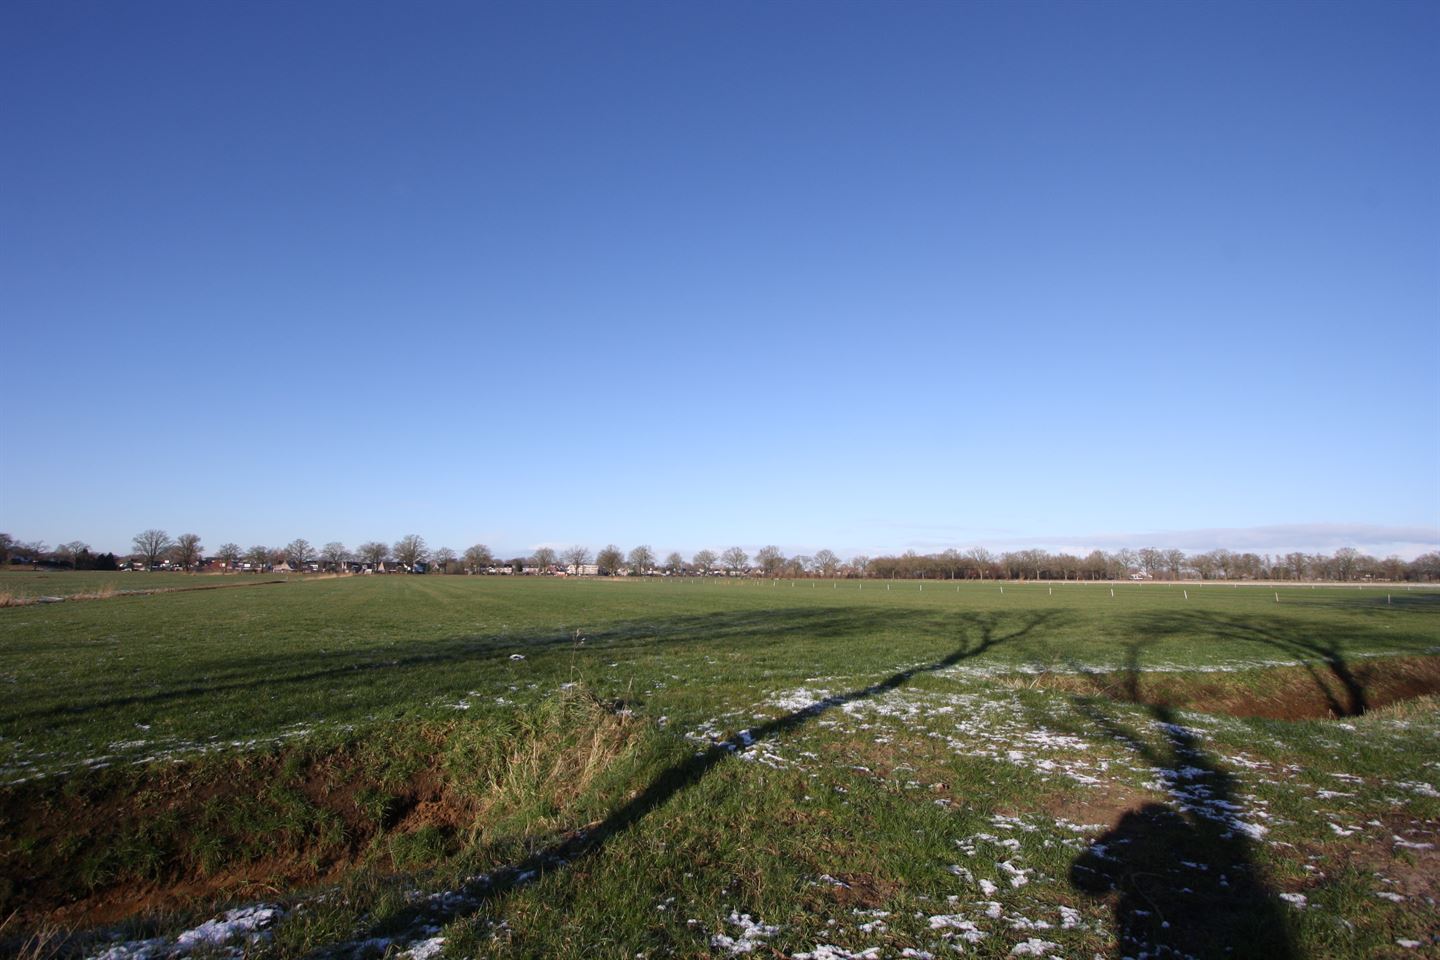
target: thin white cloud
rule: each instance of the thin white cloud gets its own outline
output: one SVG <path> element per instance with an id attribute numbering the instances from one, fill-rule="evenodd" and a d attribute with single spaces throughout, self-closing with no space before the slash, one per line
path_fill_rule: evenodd
<path id="1" fill-rule="evenodd" d="M 1026 537 L 1000 544 L 1002 548 L 1035 547 L 1072 552 L 1104 549 L 1155 547 L 1200 552 L 1218 549 L 1276 555 L 1296 551 L 1308 553 L 1330 553 L 1343 547 L 1352 547 L 1380 557 L 1395 555 L 1407 560 L 1426 552 L 1440 550 L 1440 526 L 1317 523 L 1313 524 L 1283 524 L 1252 527 L 1228 527 L 1157 531 L 1145 533 L 1106 533 L 1067 537 Z"/>

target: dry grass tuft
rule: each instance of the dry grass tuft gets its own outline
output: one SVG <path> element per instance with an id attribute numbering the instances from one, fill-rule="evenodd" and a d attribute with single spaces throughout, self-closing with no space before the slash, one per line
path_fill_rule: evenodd
<path id="1" fill-rule="evenodd" d="M 91 591 L 71 595 L 66 599 L 79 600 L 96 600 L 112 598 L 120 592 L 113 584 L 105 584 Z"/>
<path id="2" fill-rule="evenodd" d="M 54 925 L 44 924 L 37 928 L 23 941 L 6 942 L 6 932 L 16 918 L 18 913 L 13 913 L 0 924 L 0 949 L 13 949 L 15 960 L 51 960 L 61 955 L 70 937 L 70 931 Z"/>

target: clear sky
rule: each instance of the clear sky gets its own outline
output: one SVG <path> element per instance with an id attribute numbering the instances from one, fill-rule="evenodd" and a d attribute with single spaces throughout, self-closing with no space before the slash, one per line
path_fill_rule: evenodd
<path id="1" fill-rule="evenodd" d="M 694 3 L 10 2 L 0 9 L 0 345 L 4 357 L 0 527 L 14 536 L 121 550 L 144 527 L 200 533 L 205 544 L 393 540 L 409 532 L 457 549 L 482 541 L 506 556 L 544 545 L 649 543 L 661 551 L 775 543 L 792 552 L 865 552 L 1006 544 L 1359 548 L 1412 556 L 1440 540 L 1440 3 Z"/>

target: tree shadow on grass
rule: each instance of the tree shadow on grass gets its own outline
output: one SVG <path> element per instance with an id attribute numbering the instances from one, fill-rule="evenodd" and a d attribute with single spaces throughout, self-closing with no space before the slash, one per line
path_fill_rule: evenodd
<path id="1" fill-rule="evenodd" d="M 1313 625 L 1274 617 L 1223 614 L 1210 611 L 1146 613 L 1132 619 L 1138 633 L 1149 638 L 1217 636 L 1262 646 L 1294 659 L 1306 670 L 1334 716 L 1350 717 L 1362 715 L 1370 706 L 1365 683 L 1347 660 L 1342 639 L 1315 635 Z"/>
<path id="2" fill-rule="evenodd" d="M 443 924 L 497 902 L 514 890 L 556 870 L 565 869 L 603 849 L 608 842 L 631 829 L 685 791 L 699 784 L 717 765 L 755 744 L 778 739 L 834 710 L 896 690 L 921 675 L 932 674 L 988 652 L 1003 644 L 1015 642 L 1038 630 L 1055 625 L 1064 615 L 1050 610 L 1010 619 L 986 615 L 950 615 L 962 640 L 948 655 L 929 663 L 900 670 L 870 685 L 826 698 L 736 734 L 665 769 L 630 800 L 615 809 L 599 823 L 546 846 L 515 863 L 500 867 L 471 882 L 466 888 L 416 913 L 430 924 Z M 1005 629 L 1010 620 L 1019 621 L 1013 628 Z"/>
<path id="3" fill-rule="evenodd" d="M 1283 960 L 1300 956 L 1290 938 L 1286 907 L 1268 886 L 1252 855 L 1252 846 L 1265 829 L 1245 819 L 1233 777 L 1200 747 L 1194 731 L 1178 722 L 1176 711 L 1163 703 L 1144 705 L 1165 741 L 1153 746 L 1137 728 L 1127 727 L 1109 713 L 1100 699 L 1076 698 L 1071 702 L 1084 717 L 1150 765 L 1169 798 L 1167 803 L 1150 803 L 1128 812 L 1072 862 L 1069 877 L 1072 886 L 1086 895 L 1112 898 L 1116 934 L 1121 952 L 1130 956 L 1262 957 Z M 1129 688 L 1139 696 L 1139 645 L 1133 646 L 1128 666 Z"/>
<path id="4" fill-rule="evenodd" d="M 283 695 L 287 689 L 313 687 L 327 690 L 330 701 L 342 701 L 349 692 L 367 693 L 374 684 L 388 685 L 391 696 L 376 699 L 375 707 L 411 696 L 444 696 L 457 683 L 459 692 L 485 678 L 457 677 L 456 668 L 505 669 L 513 655 L 542 661 L 546 654 L 568 655 L 575 649 L 576 635 L 552 630 L 496 635 L 465 635 L 416 640 L 401 646 L 379 642 L 358 648 L 255 653 L 236 650 L 233 661 L 203 662 L 174 670 L 177 680 L 143 692 L 116 692 L 92 680 L 83 681 L 84 688 L 112 691 L 105 695 L 86 698 L 81 694 L 56 702 L 28 705 L 23 701 L 0 704 L 0 729 L 25 721 L 48 721 L 51 725 L 95 713 L 138 706 L 175 707 L 191 702 L 212 704 L 217 697 L 236 697 L 247 703 L 254 692 Z M 805 609 L 733 611 L 613 623 L 584 634 L 585 651 L 608 656 L 686 646 L 731 651 L 735 643 L 775 645 L 799 638 L 815 641 L 839 640 L 897 628 L 921 629 L 944 621 L 934 611 L 863 610 L 838 605 Z M 408 692 L 403 687 L 413 683 L 418 689 Z"/>

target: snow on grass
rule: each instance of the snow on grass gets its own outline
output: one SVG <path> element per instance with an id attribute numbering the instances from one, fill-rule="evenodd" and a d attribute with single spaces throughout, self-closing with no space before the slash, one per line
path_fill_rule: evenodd
<path id="1" fill-rule="evenodd" d="M 983 939 L 988 935 L 986 931 L 981 930 L 975 922 L 960 914 L 950 914 L 948 915 L 937 915 L 929 917 L 928 921 L 930 930 L 958 931 L 959 937 L 967 942 L 976 943 Z"/>
<path id="2" fill-rule="evenodd" d="M 749 954 L 762 945 L 764 940 L 777 934 L 780 930 L 779 926 L 763 924 L 753 919 L 750 914 L 741 914 L 732 910 L 728 922 L 739 930 L 739 935 L 734 937 L 719 932 L 710 937 L 710 947 L 725 951 L 732 955 Z"/>
<path id="3" fill-rule="evenodd" d="M 793 954 L 793 960 L 877 960 L 881 956 L 879 947 L 873 947 L 857 952 L 829 944 L 824 944 L 815 946 L 812 951 Z"/>
<path id="4" fill-rule="evenodd" d="M 260 904 L 230 910 L 192 929 L 184 931 L 171 940 L 159 938 L 115 944 L 91 956 L 90 960 L 156 960 L 161 957 L 169 958 L 186 956 L 202 948 L 209 950 L 227 946 L 240 939 L 249 944 L 257 943 L 266 936 L 265 930 L 285 912 L 280 907 Z"/>
<path id="5" fill-rule="evenodd" d="M 425 940 L 410 947 L 397 956 L 406 960 L 432 960 L 440 954 L 443 949 L 445 938 L 441 936 L 437 936 Z"/>

